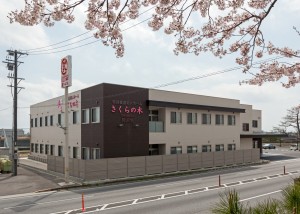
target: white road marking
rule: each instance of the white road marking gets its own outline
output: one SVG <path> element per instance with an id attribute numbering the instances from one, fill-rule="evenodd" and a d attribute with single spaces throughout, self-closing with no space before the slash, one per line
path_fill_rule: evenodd
<path id="1" fill-rule="evenodd" d="M 279 190 L 275 191 L 267 193 L 261 195 L 253 196 L 255 197 L 246 198 L 239 201 L 241 202 L 254 199 L 257 198 L 269 195 L 277 193 L 282 191 L 283 190 Z"/>
<path id="2" fill-rule="evenodd" d="M 183 191 L 174 192 L 163 194 L 159 197 L 155 198 L 155 196 L 149 196 L 142 198 L 134 199 L 123 201 L 113 202 L 108 204 L 92 206 L 97 207 L 102 206 L 101 209 L 97 209 L 86 212 L 84 213 L 92 213 L 111 209 L 124 207 L 129 206 L 156 201 L 161 200 L 166 200 L 170 198 L 180 197 L 183 196 L 190 195 L 203 192 L 218 190 L 226 188 L 227 184 L 222 184 L 223 186 L 215 188 L 217 186 L 203 187 L 204 190 L 202 191 L 188 192 L 190 191 L 197 190 L 200 188 L 194 189 L 186 190 L 185 189 L 184 194 L 180 194 L 176 195 L 176 193 L 183 192 Z M 236 182 L 230 182 L 233 183 L 237 183 L 234 185 L 230 185 L 230 187 L 235 186 L 262 181 L 266 181 L 266 180 L 279 178 L 285 176 L 290 175 L 287 171 L 287 175 L 277 174 L 279 176 L 275 177 L 263 176 L 261 177 L 249 179 L 247 180 L 252 180 L 254 181 L 242 183 L 242 181 Z M 252 197 L 240 200 L 241 202 L 253 199 L 260 197 L 277 193 L 282 191 L 283 190 L 279 190 L 275 191 Z M 125 205 L 114 206 L 106 208 L 107 206 L 124 202 L 126 202 L 127 201 L 132 201 L 132 203 L 124 204 Z M 143 199 L 146 198 L 151 198 L 149 197 L 154 197 L 154 199 L 153 200 L 149 200 L 138 202 L 138 201 Z M 165 196 L 171 194 L 175 194 L 174 196 L 166 197 Z M 259 179 L 263 177 L 266 177 L 266 179 Z M 64 212 L 69 212 L 67 211 L 61 211 Z M 269 176 L 273 176 L 275 175 L 271 175 Z M 299 171 L 296 172 L 299 173 Z M 56 213 L 51 213 L 54 214 Z"/>

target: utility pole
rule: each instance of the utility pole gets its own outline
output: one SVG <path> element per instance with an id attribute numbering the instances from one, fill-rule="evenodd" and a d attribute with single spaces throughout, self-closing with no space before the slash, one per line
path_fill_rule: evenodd
<path id="1" fill-rule="evenodd" d="M 16 50 L 7 50 L 8 54 L 7 58 L 6 56 L 6 61 L 2 62 L 7 64 L 7 69 L 10 71 L 14 71 L 13 76 L 10 72 L 8 76 L 9 79 L 13 79 L 13 83 L 12 81 L 10 85 L 7 86 L 13 88 L 13 139 L 11 147 L 11 151 L 12 167 L 13 176 L 17 176 L 17 161 L 18 157 L 16 148 L 15 147 L 17 143 L 17 95 L 23 87 L 18 87 L 18 83 L 19 84 L 21 80 L 24 80 L 24 78 L 18 78 L 18 67 L 22 62 L 18 61 L 19 57 L 22 55 L 27 54 Z M 13 57 L 13 59 L 10 58 Z"/>

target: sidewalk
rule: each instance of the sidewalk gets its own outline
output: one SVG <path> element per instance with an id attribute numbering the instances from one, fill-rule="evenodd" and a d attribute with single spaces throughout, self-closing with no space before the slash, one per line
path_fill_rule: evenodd
<path id="1" fill-rule="evenodd" d="M 17 176 L 12 176 L 12 173 L 0 174 L 0 196 L 4 196 L 17 194 L 30 193 L 49 189 L 58 188 L 61 186 L 58 183 L 64 182 L 64 179 L 43 171 L 47 169 L 47 164 L 27 159 L 20 159 L 19 164 L 17 171 Z"/>

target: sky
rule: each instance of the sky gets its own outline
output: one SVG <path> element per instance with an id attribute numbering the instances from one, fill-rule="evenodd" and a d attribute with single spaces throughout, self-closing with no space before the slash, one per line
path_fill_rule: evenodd
<path id="1" fill-rule="evenodd" d="M 255 109 L 262 110 L 262 131 L 271 131 L 273 127 L 278 125 L 280 121 L 286 114 L 287 109 L 300 104 L 300 85 L 287 89 L 282 87 L 280 81 L 267 83 L 262 86 L 240 85 L 239 82 L 249 78 L 249 75 L 242 73 L 241 69 L 224 72 L 236 67 L 234 56 L 230 56 L 220 59 L 213 56 L 209 53 L 204 53 L 197 56 L 193 54 L 184 54 L 174 55 L 173 50 L 175 41 L 174 37 L 165 35 L 162 31 L 154 32 L 147 26 L 147 22 L 133 26 L 139 22 L 148 18 L 152 15 L 146 12 L 135 21 L 128 21 L 124 27 L 134 26 L 124 32 L 125 55 L 121 58 L 116 58 L 113 48 L 105 46 L 99 41 L 91 37 L 92 33 L 84 29 L 85 13 L 84 4 L 75 11 L 77 17 L 74 23 L 70 24 L 63 22 L 57 23 L 52 27 L 46 27 L 42 24 L 30 27 L 21 25 L 17 23 L 10 24 L 7 15 L 11 10 L 22 9 L 22 5 L 19 0 L 3 0 L 0 9 L 0 60 L 5 61 L 7 54 L 6 50 L 34 50 L 38 51 L 26 56 L 22 56 L 19 60 L 23 62 L 18 69 L 18 77 L 25 78 L 18 85 L 25 88 L 18 93 L 18 128 L 22 128 L 28 133 L 30 124 L 29 116 L 30 112 L 30 105 L 56 97 L 64 94 L 64 90 L 60 86 L 60 60 L 67 55 L 72 55 L 73 71 L 73 85 L 69 88 L 69 92 L 83 89 L 87 87 L 105 82 L 109 83 L 149 88 L 191 78 L 196 79 L 158 88 L 162 90 L 190 93 L 209 96 L 237 99 L 243 104 L 250 104 Z M 299 50 L 299 35 L 293 30 L 293 26 L 300 28 L 299 21 L 300 7 L 299 0 L 290 0 L 286 1 L 280 0 L 276 5 L 262 26 L 265 38 L 271 40 L 275 45 L 293 47 Z M 0 128 L 12 128 L 13 114 L 13 99 L 11 93 L 10 82 L 7 77 L 9 72 L 5 63 L 0 63 Z M 47 51 L 49 48 L 35 49 L 45 47 L 59 43 L 53 51 Z M 69 41 L 78 43 L 58 49 L 58 46 L 67 45 Z M 220 74 L 205 76 L 219 71 Z M 75 37 L 84 33 L 81 37 Z M 66 49 L 76 48 L 71 50 Z"/>

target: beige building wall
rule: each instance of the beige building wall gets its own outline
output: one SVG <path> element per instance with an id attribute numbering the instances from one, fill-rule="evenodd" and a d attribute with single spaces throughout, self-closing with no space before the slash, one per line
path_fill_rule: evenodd
<path id="1" fill-rule="evenodd" d="M 253 145 L 252 138 L 241 138 L 240 143 L 240 148 L 241 150 L 252 149 L 253 147 Z"/>
<path id="2" fill-rule="evenodd" d="M 159 120 L 164 121 L 164 132 L 149 132 L 149 144 L 166 144 L 166 154 L 170 154 L 170 148 L 176 146 L 182 146 L 182 153 L 187 153 L 187 146 L 197 146 L 198 152 L 202 152 L 202 145 L 211 145 L 212 151 L 215 151 L 215 146 L 218 144 L 224 144 L 225 152 L 227 149 L 227 144 L 236 144 L 236 150 L 240 149 L 240 114 L 244 113 L 229 112 L 198 110 L 189 109 L 167 108 L 162 108 L 158 111 L 160 116 Z M 149 95 L 149 100 L 172 102 L 212 106 L 235 108 L 242 108 L 238 100 L 219 98 L 206 96 L 186 94 L 182 93 L 154 90 L 150 90 Z M 182 124 L 175 124 L 171 123 L 171 117 L 170 119 L 171 112 L 181 112 L 182 116 Z M 206 125 L 202 124 L 201 119 L 202 112 L 211 114 L 211 125 Z M 187 124 L 187 113 L 197 113 L 197 124 Z M 215 125 L 215 114 L 224 114 L 224 125 Z M 227 115 L 235 115 L 236 123 L 234 126 L 227 125 Z"/>
<path id="3" fill-rule="evenodd" d="M 201 95 L 192 94 L 176 92 L 166 91 L 153 89 L 149 89 L 149 100 L 163 101 L 168 102 L 187 103 L 192 104 L 212 106 L 217 106 L 235 108 L 241 108 L 239 100 L 223 98 L 214 97 Z"/>
<path id="4" fill-rule="evenodd" d="M 246 134 L 258 132 L 262 132 L 262 125 L 261 110 L 258 110 L 252 109 L 252 105 L 249 105 L 241 104 L 241 107 L 245 109 L 247 113 L 241 114 L 241 134 Z M 243 131 L 243 123 L 248 123 L 249 125 L 249 131 Z M 253 127 L 252 125 L 252 121 L 255 120 L 257 121 L 257 127 Z"/>
<path id="5" fill-rule="evenodd" d="M 54 155 L 57 156 L 58 154 L 58 146 L 60 145 L 64 146 L 64 140 L 65 138 L 64 131 L 58 124 L 58 114 L 64 114 L 64 96 L 52 99 L 31 106 L 30 113 L 30 118 L 33 119 L 33 126 L 30 131 L 31 133 L 31 143 L 38 144 L 44 144 L 44 154 L 36 153 L 32 155 L 46 158 L 45 149 L 45 144 L 51 145 L 55 145 L 54 151 Z M 80 158 L 81 156 L 80 152 L 81 142 L 81 92 L 77 91 L 69 94 L 69 151 L 70 157 L 73 157 L 73 147 L 79 147 L 77 157 Z M 50 119 L 48 119 L 48 126 L 45 126 L 45 116 L 51 117 L 49 116 L 53 114 L 53 126 L 50 126 Z M 73 112 L 78 110 L 78 119 L 77 124 L 73 124 Z M 43 125 L 44 126 L 40 127 L 40 117 L 43 117 Z M 37 117 L 38 127 L 34 127 L 34 121 Z M 64 115 L 62 118 L 62 125 L 64 128 Z M 60 101 L 62 105 L 58 105 Z"/>

